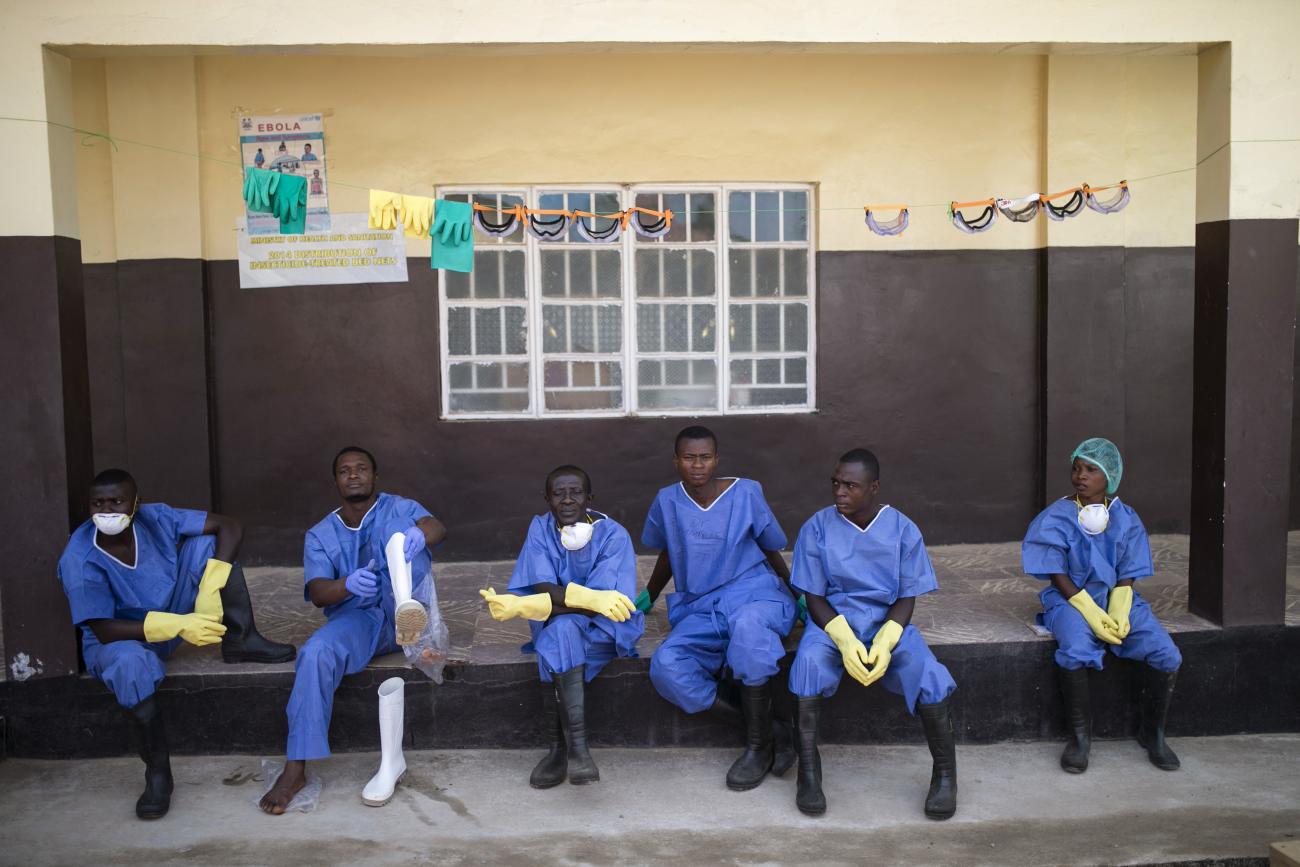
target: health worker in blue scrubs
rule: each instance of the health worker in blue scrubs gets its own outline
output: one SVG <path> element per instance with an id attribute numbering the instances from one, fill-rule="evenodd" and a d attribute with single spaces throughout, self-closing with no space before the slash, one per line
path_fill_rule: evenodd
<path id="1" fill-rule="evenodd" d="M 168 813 L 173 786 L 167 737 L 155 693 L 165 674 L 164 662 L 183 640 L 198 647 L 220 643 L 223 662 L 282 663 L 294 659 L 294 646 L 268 641 L 257 632 L 244 573 L 236 558 L 243 533 L 238 520 L 202 510 L 177 509 L 162 503 L 141 503 L 136 482 L 126 470 L 110 469 L 97 474 L 89 490 L 90 519 L 74 530 L 57 566 L 59 577 L 69 601 L 73 623 L 79 628 L 87 671 L 107 686 L 135 723 L 146 770 L 146 786 L 135 807 L 141 819 L 156 819 Z"/>
<path id="2" fill-rule="evenodd" d="M 790 632 L 797 612 L 789 585 L 789 570 L 780 552 L 787 541 L 757 482 L 745 478 L 718 477 L 719 453 L 717 437 L 706 427 L 691 426 L 676 435 L 673 460 L 681 480 L 659 491 L 649 510 L 642 536 L 643 545 L 660 553 L 647 587 L 637 600 L 639 610 L 649 610 L 671 578 L 677 591 L 666 598 L 671 632 L 651 658 L 650 677 L 659 694 L 689 714 L 708 711 L 732 725 L 744 725 L 746 749 L 727 772 L 727 787 L 739 791 L 758 787 L 769 771 L 780 777 L 793 764 L 794 752 L 789 727 L 773 719 L 771 682 L 785 653 L 783 638 Z M 734 688 L 724 670 L 740 682 L 740 708 L 735 707 Z"/>
<path id="3" fill-rule="evenodd" d="M 416 585 L 413 598 L 427 598 L 425 581 L 432 580 L 430 549 L 443 541 L 447 529 L 416 501 L 378 490 L 378 464 L 369 450 L 349 445 L 338 452 L 331 465 L 341 505 L 307 532 L 304 547 L 304 596 L 324 612 L 326 623 L 302 646 L 287 710 L 289 733 L 284 771 L 259 803 L 265 813 L 282 814 L 306 781 L 306 761 L 329 757 L 328 734 L 334 694 L 345 675 L 362 671 L 374 657 L 398 651 L 398 617 L 385 549 L 394 534 L 404 536 L 404 553 Z"/>

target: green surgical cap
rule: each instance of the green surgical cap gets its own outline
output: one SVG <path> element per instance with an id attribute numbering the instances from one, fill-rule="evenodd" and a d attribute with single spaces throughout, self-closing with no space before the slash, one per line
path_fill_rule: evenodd
<path id="1" fill-rule="evenodd" d="M 1119 488 L 1123 472 L 1123 462 L 1118 448 L 1108 439 L 1097 437 L 1084 440 L 1071 454 L 1071 464 L 1077 458 L 1099 467 L 1107 478 L 1107 495 L 1114 495 Z"/>

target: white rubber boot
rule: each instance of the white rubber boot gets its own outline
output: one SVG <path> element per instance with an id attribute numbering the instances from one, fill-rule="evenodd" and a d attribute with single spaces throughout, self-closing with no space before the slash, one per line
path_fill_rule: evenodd
<path id="1" fill-rule="evenodd" d="M 404 680 L 398 676 L 386 680 L 379 686 L 379 719 L 381 750 L 381 762 L 378 771 L 365 786 L 362 793 L 362 802 L 369 806 L 384 806 L 392 797 L 396 786 L 407 769 L 402 748 L 404 713 Z"/>
<path id="2" fill-rule="evenodd" d="M 412 582 L 411 565 L 404 556 L 405 536 L 401 533 L 394 533 L 384 548 L 395 604 L 396 641 L 400 646 L 415 645 L 428 621 L 428 614 L 423 606 L 412 598 Z"/>

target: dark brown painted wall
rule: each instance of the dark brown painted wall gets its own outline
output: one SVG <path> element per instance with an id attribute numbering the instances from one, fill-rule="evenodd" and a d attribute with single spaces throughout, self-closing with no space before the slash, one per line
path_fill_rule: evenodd
<path id="1" fill-rule="evenodd" d="M 1040 505 L 1040 485 L 1056 496 L 1068 452 L 1082 435 L 1112 435 L 1127 452 L 1125 494 L 1154 529 L 1186 529 L 1190 443 L 1192 250 L 1097 249 L 1055 251 L 833 252 L 819 254 L 818 413 L 810 415 L 703 419 L 722 436 L 725 470 L 761 481 L 789 536 L 825 501 L 825 479 L 836 454 L 866 444 L 881 455 L 887 499 L 916 519 L 931 542 L 1016 540 Z M 446 519 L 452 530 L 446 558 L 512 557 L 529 516 L 541 508 L 540 479 L 556 463 L 578 460 L 594 474 L 598 502 L 639 534 L 645 510 L 658 487 L 672 481 L 671 440 L 684 418 L 450 423 L 439 421 L 436 279 L 423 259 L 411 260 L 409 283 L 240 291 L 235 262 L 208 262 L 196 277 L 189 261 L 89 266 L 92 318 L 108 323 L 91 341 L 97 371 L 96 410 L 108 420 L 96 443 L 97 457 L 121 454 L 155 497 L 207 507 L 207 407 L 203 392 L 203 292 L 210 326 L 217 488 L 224 509 L 247 523 L 246 559 L 252 562 L 296 562 L 304 529 L 335 505 L 326 463 L 339 445 L 355 441 L 377 452 L 385 487 L 419 499 Z M 1075 409 L 1078 395 L 1101 402 L 1104 424 Z M 121 299 L 116 332 L 109 316 L 114 293 Z M 108 364 L 117 350 L 125 360 L 116 379 Z M 1046 382 L 1038 355 L 1047 338 Z"/>

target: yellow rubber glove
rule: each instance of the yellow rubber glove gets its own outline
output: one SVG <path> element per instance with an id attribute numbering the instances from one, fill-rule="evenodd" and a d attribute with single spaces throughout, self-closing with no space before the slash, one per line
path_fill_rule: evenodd
<path id="1" fill-rule="evenodd" d="M 1081 590 L 1067 600 L 1074 608 L 1080 612 L 1094 634 L 1104 642 L 1117 645 L 1121 643 L 1118 623 L 1096 604 L 1087 592 Z"/>
<path id="2" fill-rule="evenodd" d="M 892 620 L 886 620 L 876 633 L 867 656 L 867 663 L 870 667 L 868 684 L 873 683 L 885 674 L 891 659 L 892 653 L 903 633 L 905 627 Z"/>
<path id="3" fill-rule="evenodd" d="M 404 234 L 409 237 L 422 238 L 428 238 L 433 221 L 434 207 L 434 200 L 429 197 L 401 195 L 402 223 L 404 227 Z"/>
<path id="4" fill-rule="evenodd" d="M 841 653 L 845 668 L 849 675 L 866 687 L 871 683 L 867 667 L 868 652 L 865 645 L 857 638 L 844 615 L 839 615 L 826 624 L 824 631 L 834 642 Z"/>
<path id="5" fill-rule="evenodd" d="M 198 646 L 204 646 L 220 642 L 226 628 L 223 624 L 209 616 L 195 613 L 189 614 L 178 614 L 156 611 L 150 611 L 143 620 L 143 629 L 146 640 L 150 642 L 163 642 L 179 637 L 191 644 Z"/>
<path id="6" fill-rule="evenodd" d="M 1107 613 L 1115 621 L 1119 628 L 1117 635 L 1121 639 L 1126 638 L 1130 631 L 1131 626 L 1129 617 L 1132 605 L 1133 591 L 1131 586 L 1126 585 L 1113 588 L 1109 595 Z"/>
<path id="7" fill-rule="evenodd" d="M 232 567 L 230 563 L 213 558 L 208 560 L 198 588 L 195 604 L 194 613 L 209 616 L 219 622 L 223 619 L 224 612 L 220 597 L 220 590 L 226 586 Z"/>
<path id="8" fill-rule="evenodd" d="M 401 205 L 402 195 L 387 191 L 371 189 L 369 193 L 369 227 L 375 229 L 392 230 L 398 225 L 397 210 Z"/>
<path id="9" fill-rule="evenodd" d="M 564 602 L 567 607 L 589 610 L 606 617 L 615 622 L 625 622 L 636 610 L 635 603 L 625 595 L 615 590 L 593 590 L 575 582 L 567 585 Z"/>
<path id="10" fill-rule="evenodd" d="M 498 594 L 491 588 L 478 591 L 488 604 L 491 616 L 498 621 L 504 621 L 517 617 L 522 617 L 529 620 L 544 621 L 551 615 L 552 603 L 549 594 L 543 593 L 524 596 L 517 596 L 513 594 Z"/>

